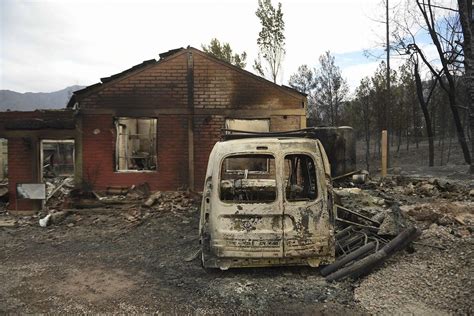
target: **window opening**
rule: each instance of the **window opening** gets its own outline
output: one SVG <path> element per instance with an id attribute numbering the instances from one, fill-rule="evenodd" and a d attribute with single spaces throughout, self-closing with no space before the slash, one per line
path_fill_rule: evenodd
<path id="1" fill-rule="evenodd" d="M 116 149 L 116 170 L 121 171 L 138 170 L 136 171 L 156 170 L 157 166 L 156 144 L 157 124 L 157 119 L 153 118 L 116 118 L 116 132 L 117 136 Z"/>
<path id="2" fill-rule="evenodd" d="M 256 154 L 254 155 L 236 155 L 225 158 L 221 166 L 220 183 L 220 197 L 222 201 L 227 202 L 250 203 L 269 203 L 275 201 L 276 197 L 276 187 L 275 164 L 275 160 L 273 156 L 264 154 Z M 227 170 L 227 165 L 239 165 L 240 170 Z M 254 172 L 257 170 L 261 170 L 263 161 L 267 172 Z"/>
<path id="3" fill-rule="evenodd" d="M 318 192 L 316 178 L 316 170 L 314 162 L 310 156 L 301 154 L 286 155 L 284 162 L 285 170 L 285 189 L 286 199 L 289 201 L 303 201 L 316 200 Z"/>
<path id="4" fill-rule="evenodd" d="M 74 140 L 42 140 L 41 144 L 42 152 L 42 175 L 43 179 L 62 178 L 68 177 L 74 175 Z"/>

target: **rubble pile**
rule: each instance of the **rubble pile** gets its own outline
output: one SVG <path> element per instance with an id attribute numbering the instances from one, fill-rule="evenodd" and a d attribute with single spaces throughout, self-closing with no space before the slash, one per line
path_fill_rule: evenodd
<path id="1" fill-rule="evenodd" d="M 380 213 L 382 211 L 387 208 L 390 203 L 383 198 L 376 196 L 372 194 L 368 191 L 357 187 L 345 188 L 339 187 L 341 188 L 334 189 L 335 196 L 335 200 L 336 204 L 340 204 L 355 211 L 360 212 L 368 216 L 373 216 Z"/>
<path id="2" fill-rule="evenodd" d="M 126 209 L 126 212 L 123 213 L 126 220 L 134 226 L 139 225 L 144 220 L 150 217 L 162 214 L 163 213 L 171 213 L 178 216 L 184 212 L 195 213 L 197 216 L 198 207 L 200 200 L 195 197 L 193 197 L 191 193 L 186 191 L 156 191 L 158 192 L 151 193 L 147 199 L 139 200 L 139 203 L 131 206 Z"/>
<path id="3" fill-rule="evenodd" d="M 143 183 L 129 187 L 109 187 L 104 192 L 94 191 L 87 192 L 77 189 L 73 189 L 73 183 L 70 177 L 61 181 L 57 180 L 49 183 L 47 207 L 40 213 L 40 226 L 45 227 L 52 224 L 60 224 L 70 215 L 106 214 L 110 216 L 115 216 L 119 213 L 132 226 L 137 226 L 144 220 L 161 212 L 170 212 L 174 214 L 186 211 L 193 213 L 197 212 L 200 201 L 200 196 L 194 193 L 186 191 L 177 191 L 163 192 L 165 191 L 150 192 L 149 184 Z M 77 220 L 68 220 L 67 225 L 72 227 Z"/>
<path id="4" fill-rule="evenodd" d="M 427 235 L 435 236 L 448 233 L 455 238 L 469 238 L 474 230 L 474 195 L 472 184 L 464 185 L 450 182 L 440 179 L 411 179 L 398 176 L 393 178 L 387 178 L 376 181 L 363 181 L 358 184 L 350 182 L 335 183 L 334 198 L 336 206 L 336 247 L 337 261 L 321 271 L 327 280 L 336 280 L 346 276 L 357 277 L 372 269 L 377 258 L 378 248 L 384 249 L 388 247 L 389 253 L 393 248 L 404 249 L 421 234 L 425 240 Z M 404 234 L 408 236 L 393 247 L 389 244 L 400 238 Z M 426 246 L 439 247 L 435 238 Z M 386 256 L 382 253 L 379 257 Z"/>
<path id="5" fill-rule="evenodd" d="M 56 177 L 54 178 L 50 178 L 45 181 L 46 187 L 46 196 L 45 207 L 53 209 L 58 208 L 62 208 L 66 205 L 63 205 L 67 197 L 70 193 L 74 186 L 74 177 Z"/>
<path id="6" fill-rule="evenodd" d="M 415 220 L 421 222 L 425 222 L 429 224 L 435 223 L 439 225 L 447 226 L 456 224 L 461 225 L 466 225 L 470 226 L 474 225 L 474 203 L 454 202 L 452 203 L 425 203 L 414 205 L 407 205 L 402 208 L 405 214 L 409 215 Z"/>
<path id="7" fill-rule="evenodd" d="M 400 176 L 389 178 L 380 183 L 380 189 L 385 192 L 420 198 L 440 198 L 459 201 L 474 201 L 474 188 L 467 185 L 463 185 L 456 182 L 450 181 L 443 179 L 432 178 L 428 179 L 416 178 L 411 178 Z M 470 185 L 473 186 L 474 182 Z"/>
<path id="8" fill-rule="evenodd" d="M 0 183 L 0 227 L 12 227 L 38 225 L 43 227 L 62 224 L 72 227 L 86 216 L 90 215 L 95 216 L 100 215 L 124 217 L 130 223 L 137 225 L 147 218 L 163 212 L 169 212 L 175 215 L 184 212 L 197 213 L 201 199 L 201 195 L 189 191 L 151 192 L 148 183 L 142 183 L 128 187 L 110 187 L 103 191 L 84 191 L 74 187 L 74 177 L 55 177 L 46 179 L 46 198 L 42 210 L 31 216 L 13 216 L 7 211 L 8 199 L 8 189 L 6 184 Z M 102 221 L 96 217 L 92 223 L 97 223 Z"/>
<path id="9" fill-rule="evenodd" d="M 447 227 L 452 234 L 458 237 L 469 237 L 474 231 L 474 203 L 470 202 L 453 202 L 449 203 L 444 202 L 440 203 L 424 203 L 420 204 L 403 206 L 402 209 L 403 213 L 409 217 L 412 221 L 416 221 L 420 227 L 425 229 L 434 228 L 441 226 Z"/>
<path id="10" fill-rule="evenodd" d="M 184 191 L 177 191 L 175 192 L 157 192 L 151 196 L 155 196 L 155 201 L 151 207 L 152 210 L 159 211 L 167 211 L 176 212 L 189 210 L 191 207 L 192 211 L 198 211 L 198 205 L 200 202 L 200 198 L 197 194 L 193 196 L 191 193 Z"/>
<path id="11" fill-rule="evenodd" d="M 359 185 L 349 182 L 342 183 L 348 187 L 344 188 L 340 187 L 334 190 L 336 195 L 335 201 L 366 216 L 372 217 L 381 224 L 387 214 L 391 213 L 390 208 L 395 203 L 400 205 L 402 218 L 405 218 L 424 229 L 433 223 L 446 226 L 463 226 L 472 231 L 474 212 L 474 182 L 465 184 L 434 178 L 426 179 L 411 178 L 400 176 L 386 178 L 378 181 L 369 181 Z"/>

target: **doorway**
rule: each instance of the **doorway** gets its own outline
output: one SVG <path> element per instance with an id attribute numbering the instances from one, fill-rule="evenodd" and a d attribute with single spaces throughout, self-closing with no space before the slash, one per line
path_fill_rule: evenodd
<path id="1" fill-rule="evenodd" d="M 48 199 L 60 189 L 64 189 L 67 187 L 72 187 L 74 182 L 75 160 L 74 162 L 75 152 L 75 145 L 74 140 L 42 140 L 40 151 L 41 161 L 40 182 L 45 183 L 46 185 L 46 195 Z"/>

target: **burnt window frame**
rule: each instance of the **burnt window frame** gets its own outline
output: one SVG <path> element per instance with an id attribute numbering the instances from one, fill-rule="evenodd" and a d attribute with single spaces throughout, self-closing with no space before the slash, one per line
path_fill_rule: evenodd
<path id="1" fill-rule="evenodd" d="M 123 116 L 117 116 L 113 118 L 113 122 L 115 131 L 114 154 L 114 172 L 119 173 L 153 173 L 158 171 L 158 126 L 159 122 L 157 117 L 147 117 L 139 116 L 141 117 Z M 128 161 L 126 160 L 127 165 L 127 169 L 120 169 L 119 143 L 119 139 L 120 135 L 119 130 L 119 121 L 124 119 L 135 120 L 154 120 L 155 129 L 154 136 L 154 155 L 150 156 L 151 160 L 154 156 L 155 164 L 155 169 L 128 169 Z M 139 135 L 138 133 L 133 135 Z M 127 159 L 127 155 L 126 157 L 123 159 Z"/>
<path id="2" fill-rule="evenodd" d="M 71 166 L 72 170 L 68 173 L 58 174 L 52 177 L 74 177 L 76 170 L 76 140 L 73 138 L 56 139 L 52 138 L 43 138 L 39 140 L 40 154 L 40 177 L 41 181 L 45 181 L 45 179 L 52 178 L 51 176 L 45 177 L 45 168 L 44 164 L 46 158 L 51 158 L 51 156 L 47 157 L 44 155 L 47 150 L 45 145 L 52 145 L 67 144 L 71 145 L 71 156 L 72 164 L 60 164 L 56 159 L 56 166 L 60 165 L 65 166 Z M 56 153 L 60 153 L 60 148 L 56 146 Z M 54 174 L 56 171 L 54 168 L 50 171 Z M 63 160 L 59 162 L 64 162 Z M 64 151 L 61 152 L 64 153 Z"/>

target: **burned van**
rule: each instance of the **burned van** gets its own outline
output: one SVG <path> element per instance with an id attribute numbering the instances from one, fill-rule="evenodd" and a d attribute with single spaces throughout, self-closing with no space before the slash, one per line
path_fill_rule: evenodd
<path id="1" fill-rule="evenodd" d="M 331 194 L 330 167 L 325 151 L 319 140 L 296 137 L 267 137 L 263 138 L 246 138 L 222 141 L 217 143 L 210 154 L 204 187 L 200 223 L 200 241 L 202 249 L 202 263 L 204 267 L 226 269 L 233 267 L 247 267 L 285 265 L 308 265 L 313 267 L 333 262 L 335 257 L 334 240 L 334 218 Z"/>

